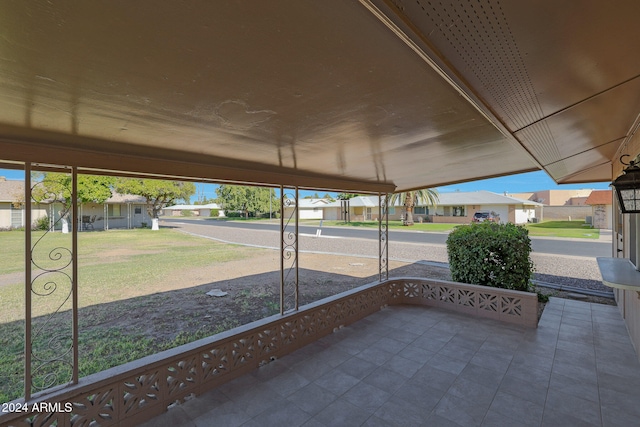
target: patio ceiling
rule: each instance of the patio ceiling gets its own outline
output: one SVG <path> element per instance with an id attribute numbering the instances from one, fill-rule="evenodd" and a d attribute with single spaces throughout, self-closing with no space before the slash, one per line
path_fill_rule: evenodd
<path id="1" fill-rule="evenodd" d="M 575 3 L 544 0 L 533 2 L 467 1 L 431 2 L 424 0 L 218 2 L 204 1 L 158 1 L 50 2 L 19 0 L 0 3 L 0 160 L 76 165 L 83 170 L 100 170 L 359 191 L 389 191 L 428 187 L 543 168 L 559 183 L 611 180 L 611 162 L 632 132 L 640 107 L 640 58 L 638 54 L 640 3 L 634 0 L 616 2 L 614 7 L 597 0 Z"/>

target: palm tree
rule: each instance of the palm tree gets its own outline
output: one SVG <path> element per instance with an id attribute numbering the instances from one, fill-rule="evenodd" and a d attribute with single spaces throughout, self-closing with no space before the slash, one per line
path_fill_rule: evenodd
<path id="1" fill-rule="evenodd" d="M 392 193 L 390 200 L 390 206 L 394 206 L 399 200 L 403 200 L 404 210 L 404 218 L 403 225 L 407 226 L 411 226 L 414 224 L 413 217 L 413 209 L 416 204 L 430 205 L 435 207 L 439 200 L 439 196 L 437 190 L 433 189 L 421 189 L 412 191 L 396 193 Z"/>

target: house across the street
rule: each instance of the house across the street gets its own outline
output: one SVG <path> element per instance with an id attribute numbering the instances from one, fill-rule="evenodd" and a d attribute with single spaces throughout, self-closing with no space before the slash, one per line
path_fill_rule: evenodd
<path id="1" fill-rule="evenodd" d="M 190 215 L 204 217 L 210 217 L 212 211 L 218 211 L 216 217 L 224 217 L 224 212 L 218 204 L 214 203 L 204 205 L 189 205 L 181 204 L 167 207 L 163 208 L 163 215 L 170 216 L 177 216 Z"/>
<path id="2" fill-rule="evenodd" d="M 24 181 L 14 180 L 7 180 L 4 176 L 0 176 L 0 230 L 12 229 L 25 227 L 24 203 L 21 202 L 24 200 Z M 36 220 L 47 215 L 49 208 L 49 204 L 38 204 L 34 203 L 32 206 L 32 218 Z"/>
<path id="3" fill-rule="evenodd" d="M 103 203 L 85 203 L 80 205 L 78 209 L 78 220 L 79 230 L 88 230 L 124 228 L 139 228 L 146 224 L 150 226 L 151 220 L 146 210 L 146 200 L 143 196 L 113 193 L 111 197 Z M 4 177 L 0 177 L 0 230 L 25 227 L 24 196 L 24 181 L 18 180 L 8 180 Z M 56 230 L 62 229 L 60 218 L 64 208 L 62 203 L 58 202 L 32 203 L 32 223 L 44 217 L 48 217 L 50 226 Z"/>
<path id="4" fill-rule="evenodd" d="M 452 223 L 470 223 L 476 212 L 488 212 L 499 218 L 499 222 L 521 224 L 533 221 L 535 217 L 535 208 L 542 205 L 533 201 L 516 198 L 487 191 L 440 193 L 437 207 L 417 204 L 414 208 L 414 221 L 419 222 Z M 333 220 L 368 221 L 378 220 L 379 215 L 378 196 L 357 196 L 346 201 L 339 200 L 331 201 L 324 199 L 300 199 L 300 218 Z M 395 205 L 389 207 L 389 220 L 401 220 L 404 213 L 403 200 L 398 200 Z"/>

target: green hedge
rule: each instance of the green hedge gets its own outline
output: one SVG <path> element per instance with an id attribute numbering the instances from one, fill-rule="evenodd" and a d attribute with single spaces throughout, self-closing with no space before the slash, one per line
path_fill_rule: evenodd
<path id="1" fill-rule="evenodd" d="M 509 223 L 505 224 L 498 224 L 490 222 L 484 222 L 460 226 L 451 232 L 447 240 L 448 257 L 452 279 L 459 282 L 525 291 L 533 291 L 530 280 L 533 273 L 533 264 L 529 257 L 531 250 L 531 242 L 526 228 Z"/>

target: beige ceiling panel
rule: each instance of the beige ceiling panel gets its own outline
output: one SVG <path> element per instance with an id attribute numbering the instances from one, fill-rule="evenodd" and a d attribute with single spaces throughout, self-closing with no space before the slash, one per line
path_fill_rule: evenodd
<path id="1" fill-rule="evenodd" d="M 26 1 L 0 3 L 0 139 L 32 142 L 36 131 L 39 146 L 119 154 L 165 160 L 168 152 L 175 162 L 191 163 L 194 156 L 213 167 L 227 163 L 237 170 L 257 171 L 282 168 L 293 184 L 309 182 L 300 178 L 319 175 L 346 182 L 378 183 L 385 189 L 391 185 L 408 188 L 436 185 L 442 180 L 442 159 L 461 169 L 479 157 L 496 159 L 490 174 L 511 173 L 535 168 L 525 151 L 501 131 L 426 62 L 358 2 L 337 1 L 317 2 L 280 1 L 258 2 L 189 2 L 125 1 L 58 3 Z M 465 176 L 485 172 L 484 167 L 470 168 Z"/>
<path id="2" fill-rule="evenodd" d="M 605 164 L 611 165 L 610 159 L 614 157 L 616 152 L 619 147 L 622 140 L 617 140 L 601 146 L 596 149 L 588 150 L 545 166 L 545 170 L 559 183 L 564 183 L 568 179 L 585 170 L 590 170 L 598 166 Z M 591 171 L 590 176 L 592 177 L 591 181 L 606 181 L 610 180 L 610 169 L 599 177 L 595 177 L 595 172 Z"/>
<path id="3" fill-rule="evenodd" d="M 636 22 L 640 14 L 640 2 L 633 0 L 620 0 L 613 5 L 599 0 L 588 0 L 577 2 L 551 0 L 519 1 L 484 0 L 480 2 L 463 0 L 436 1 L 418 0 L 373 0 L 378 4 L 392 4 L 393 11 L 414 27 L 418 38 L 423 38 L 440 58 L 442 64 L 463 79 L 473 91 L 483 99 L 510 130 L 515 131 L 576 103 L 640 75 L 640 57 L 637 52 L 640 29 Z"/>
<path id="4" fill-rule="evenodd" d="M 558 183 L 565 184 L 577 184 L 595 182 L 611 181 L 611 178 L 604 180 L 602 178 L 603 176 L 607 176 L 611 177 L 612 170 L 611 163 L 606 163 L 594 166 L 580 171 L 570 176 L 564 178 Z M 553 169 L 553 164 L 549 169 Z"/>
<path id="5" fill-rule="evenodd" d="M 602 163 L 611 160 L 617 149 L 623 142 L 640 109 L 640 77 L 584 101 L 525 128 L 515 133 L 516 136 L 529 151 L 545 166 L 589 151 L 589 162 L 582 164 L 572 161 L 573 166 L 559 175 L 551 174 L 554 179 L 561 180 L 563 176 L 573 174 L 583 167 L 588 167 L 597 156 L 596 163 Z M 602 180 L 607 180 L 606 175 Z"/>

